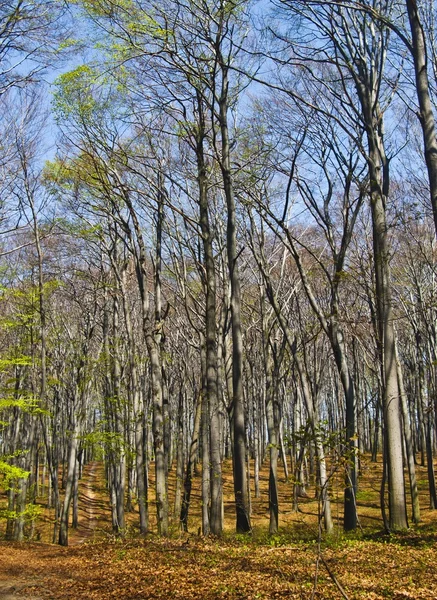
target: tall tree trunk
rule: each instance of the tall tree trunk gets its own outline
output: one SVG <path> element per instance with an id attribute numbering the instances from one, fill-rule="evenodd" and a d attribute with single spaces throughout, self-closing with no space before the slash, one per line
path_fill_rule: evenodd
<path id="1" fill-rule="evenodd" d="M 152 427 L 154 443 L 155 467 L 156 502 L 158 534 L 164 536 L 168 535 L 168 466 L 165 448 L 163 380 L 162 375 L 162 336 L 163 322 L 161 292 L 162 249 L 162 230 L 164 215 L 164 196 L 162 174 L 158 169 L 157 184 L 157 199 L 158 209 L 157 214 L 154 274 L 155 309 L 153 318 L 149 298 L 147 263 L 147 253 L 140 222 L 128 191 L 120 180 L 120 188 L 131 219 L 135 236 L 136 247 L 130 249 L 135 261 L 135 268 L 141 300 L 142 328 L 150 363 L 151 394 L 152 402 Z M 125 223 L 126 231 L 131 232 L 130 224 Z"/>
<path id="2" fill-rule="evenodd" d="M 428 409 L 426 419 L 426 445 L 427 465 L 428 479 L 429 485 L 430 507 L 432 509 L 437 509 L 437 492 L 435 476 L 433 456 L 433 422 L 432 415 L 430 410 Z"/>
<path id="3" fill-rule="evenodd" d="M 343 334 L 339 329 L 338 325 L 335 321 L 331 326 L 331 341 L 340 378 L 346 401 L 346 442 L 348 454 L 346 464 L 344 501 L 344 530 L 349 531 L 354 530 L 357 525 L 356 499 L 357 487 L 357 452 L 356 415 L 355 405 L 356 399 L 355 389 L 346 359 L 346 353 L 343 338 Z"/>
<path id="4" fill-rule="evenodd" d="M 269 389 L 267 394 L 266 403 L 267 424 L 269 437 L 269 453 L 270 457 L 269 480 L 269 512 L 270 516 L 269 525 L 269 533 L 273 534 L 278 531 L 279 521 L 278 479 L 277 471 L 278 457 L 278 440 L 277 421 L 274 414 L 274 400 L 272 396 L 273 389 Z"/>
<path id="5" fill-rule="evenodd" d="M 202 410 L 201 426 L 202 454 L 202 498 L 201 502 L 202 510 L 202 534 L 207 537 L 210 532 L 210 488 L 211 484 L 209 436 L 209 406 L 206 388 L 206 352 L 203 335 L 201 337 L 201 364 L 202 390 L 201 394 Z"/>
<path id="6" fill-rule="evenodd" d="M 412 42 L 411 49 L 413 57 L 416 83 L 416 89 L 420 112 L 419 113 L 419 118 L 423 133 L 424 149 L 425 158 L 428 174 L 432 209 L 435 229 L 437 234 L 437 142 L 435 122 L 433 107 L 431 99 L 429 81 L 427 67 L 427 53 L 425 33 L 420 18 L 418 9 L 417 0 L 406 0 L 407 9 L 412 37 Z"/>
<path id="7" fill-rule="evenodd" d="M 68 532 L 69 510 L 73 495 L 74 485 L 74 480 L 77 458 L 78 443 L 79 431 L 77 421 L 75 421 L 72 432 L 69 448 L 68 458 L 67 477 L 65 489 L 65 494 L 60 518 L 59 539 L 59 544 L 63 546 L 68 546 Z"/>
<path id="8" fill-rule="evenodd" d="M 113 474 L 112 483 L 114 491 L 116 518 L 116 522 L 115 533 L 123 538 L 125 531 L 125 495 L 126 473 L 126 454 L 123 441 L 124 437 L 123 414 L 121 387 L 121 370 L 119 341 L 120 337 L 119 312 L 119 285 L 117 285 L 113 298 L 113 312 L 112 351 L 111 355 L 112 359 L 112 386 L 113 392 L 111 400 L 113 420 L 113 432 L 117 437 L 114 459 L 112 465 Z M 114 245 L 114 253 L 115 263 L 117 259 L 116 245 Z"/>
<path id="9" fill-rule="evenodd" d="M 167 469 L 167 459 L 165 451 L 164 428 L 164 406 L 161 355 L 162 317 L 161 294 L 161 254 L 163 210 L 162 198 L 160 198 L 158 205 L 157 234 L 155 269 L 155 315 L 153 331 L 149 323 L 147 327 L 146 342 L 148 347 L 150 359 L 153 409 L 153 429 L 155 464 L 156 500 L 158 534 L 162 536 L 168 536 L 168 502 Z M 158 187 L 161 184 L 159 175 Z"/>
<path id="10" fill-rule="evenodd" d="M 197 174 L 199 193 L 199 207 L 205 270 L 206 302 L 205 328 L 206 354 L 205 359 L 206 365 L 206 384 L 205 411 L 208 415 L 209 427 L 209 435 L 210 471 L 210 528 L 212 534 L 220 536 L 223 528 L 222 515 L 222 471 L 220 445 L 220 421 L 218 395 L 217 325 L 216 308 L 216 280 L 215 263 L 213 251 L 213 237 L 209 215 L 207 180 L 207 173 L 204 153 L 205 121 L 203 101 L 199 90 L 197 96 L 198 116 L 199 122 L 196 142 Z M 204 469 L 208 466 L 204 465 Z"/>
<path id="11" fill-rule="evenodd" d="M 236 509 L 236 531 L 242 533 L 251 531 L 249 504 L 249 492 L 247 484 L 246 442 L 245 417 L 242 378 L 243 350 L 241 316 L 241 295 L 236 236 L 237 225 L 235 200 L 232 180 L 228 123 L 228 68 L 221 59 L 220 65 L 222 78 L 219 105 L 219 114 L 221 137 L 221 156 L 220 165 L 222 173 L 227 210 L 227 231 L 226 236 L 228 269 L 231 286 L 232 346 L 232 393 L 233 427 L 234 436 L 233 443 L 234 488 Z"/>
<path id="12" fill-rule="evenodd" d="M 269 330 L 265 310 L 265 296 L 264 289 L 261 288 L 260 296 L 263 343 L 264 368 L 265 372 L 265 399 L 269 445 L 270 464 L 269 473 L 269 533 L 274 534 L 278 531 L 279 521 L 278 480 L 277 470 L 279 449 L 278 420 L 275 407 L 277 401 L 274 397 L 276 390 L 274 385 L 272 376 L 273 364 L 270 347 Z"/>
<path id="13" fill-rule="evenodd" d="M 126 287 L 126 276 L 128 264 L 126 261 L 120 274 L 117 263 L 113 262 L 112 266 L 117 277 L 122 295 L 123 309 L 124 314 L 126 331 L 128 340 L 128 350 L 130 377 L 130 395 L 132 400 L 134 424 L 135 467 L 139 516 L 139 526 L 141 535 L 145 535 L 148 530 L 148 506 L 146 500 L 147 495 L 145 474 L 144 455 L 144 404 L 140 401 L 142 400 L 139 381 L 139 377 L 135 353 L 136 345 L 132 323 L 131 310 L 128 301 Z"/>
<path id="14" fill-rule="evenodd" d="M 383 409 L 387 447 L 387 467 L 389 506 L 389 528 L 395 530 L 408 527 L 407 520 L 402 452 L 402 438 L 401 413 L 396 363 L 395 340 L 391 294 L 390 261 L 389 253 L 385 204 L 388 193 L 388 164 L 385 155 L 381 133 L 382 123 L 382 115 L 374 116 L 376 109 L 371 102 L 367 89 L 361 89 L 361 99 L 367 131 L 368 149 L 368 163 L 370 186 L 370 194 L 373 234 L 373 251 L 375 274 L 378 324 L 382 349 L 383 395 Z"/>
<path id="15" fill-rule="evenodd" d="M 181 524 L 184 531 L 188 531 L 188 518 L 191 496 L 192 484 L 192 480 L 194 476 L 194 469 L 199 443 L 199 437 L 201 425 L 202 407 L 202 397 L 200 392 L 196 402 L 193 430 L 184 484 L 184 493 L 180 518 Z"/>
<path id="16" fill-rule="evenodd" d="M 407 400 L 407 396 L 404 385 L 401 365 L 396 344 L 395 350 L 396 354 L 397 370 L 401 404 L 403 425 L 407 460 L 411 494 L 412 506 L 412 519 L 415 524 L 420 523 L 420 506 L 415 467 L 414 451 Z"/>
<path id="17" fill-rule="evenodd" d="M 184 464 L 184 393 L 183 389 L 184 381 L 181 374 L 181 381 L 179 393 L 178 412 L 177 444 L 176 455 L 176 483 L 174 507 L 174 516 L 176 519 L 180 519 L 182 500 L 183 472 Z"/>

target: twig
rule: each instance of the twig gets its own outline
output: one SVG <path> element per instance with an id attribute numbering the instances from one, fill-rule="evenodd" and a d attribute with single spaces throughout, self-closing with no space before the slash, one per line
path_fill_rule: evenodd
<path id="1" fill-rule="evenodd" d="M 337 579 L 335 575 L 331 570 L 329 566 L 326 561 L 320 553 L 319 558 L 325 567 L 329 575 L 341 594 L 345 600 L 349 600 L 349 598 L 344 589 L 341 585 L 339 581 Z"/>

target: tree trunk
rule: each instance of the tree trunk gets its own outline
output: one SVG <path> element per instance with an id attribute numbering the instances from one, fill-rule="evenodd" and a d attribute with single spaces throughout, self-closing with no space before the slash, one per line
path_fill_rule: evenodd
<path id="1" fill-rule="evenodd" d="M 78 441 L 79 432 L 77 423 L 74 424 L 69 449 L 68 460 L 67 477 L 65 489 L 65 494 L 60 519 L 59 540 L 59 544 L 63 546 L 68 546 L 68 526 L 70 505 L 72 500 L 74 485 L 74 479 L 77 459 Z"/>
<path id="2" fill-rule="evenodd" d="M 209 428 L 209 440 L 210 464 L 202 466 L 211 470 L 210 477 L 210 528 L 212 534 L 220 536 L 223 528 L 222 515 L 222 471 L 220 445 L 220 421 L 218 395 L 218 367 L 217 344 L 216 295 L 216 283 L 215 262 L 213 252 L 213 236 L 210 223 L 209 214 L 207 182 L 207 174 L 204 153 L 205 121 L 203 101 L 200 92 L 197 92 L 197 100 L 199 124 L 196 142 L 197 174 L 199 193 L 199 207 L 205 270 L 206 302 L 205 327 L 206 354 L 205 358 L 206 368 L 205 410 L 208 416 Z"/>
<path id="3" fill-rule="evenodd" d="M 202 409 L 202 401 L 201 394 L 199 394 L 196 404 L 193 431 L 185 477 L 184 486 L 184 494 L 180 518 L 181 524 L 184 531 L 188 531 L 188 517 L 190 504 L 192 485 L 192 481 L 194 474 L 194 469 L 198 448 L 201 423 Z"/>
<path id="4" fill-rule="evenodd" d="M 176 483 L 174 507 L 174 516 L 176 519 L 180 519 L 181 508 L 182 504 L 183 469 L 184 465 L 184 394 L 183 387 L 184 383 L 182 378 L 179 392 L 178 413 L 177 445 L 176 458 Z"/>
<path id="5" fill-rule="evenodd" d="M 279 448 L 279 435 L 278 428 L 279 424 L 274 395 L 277 391 L 276 386 L 273 385 L 273 378 L 272 376 L 273 364 L 270 347 L 269 330 L 265 312 L 265 296 L 263 287 L 260 294 L 264 360 L 265 380 L 265 396 L 267 424 L 269 440 L 269 454 L 270 458 L 269 479 L 269 533 L 274 534 L 278 531 L 279 521 L 278 486 L 278 478 L 277 471 Z"/>
<path id="6" fill-rule="evenodd" d="M 373 123 L 367 109 L 367 114 L 369 154 L 368 163 L 371 192 L 371 206 L 373 230 L 373 246 L 375 270 L 377 309 L 380 338 L 382 342 L 383 387 L 383 406 L 385 429 L 385 433 L 387 440 L 387 467 L 389 506 L 389 528 L 395 530 L 404 529 L 408 526 L 406 513 L 405 488 L 402 455 L 402 441 L 401 412 L 396 364 L 395 339 L 392 310 L 389 256 L 385 207 L 385 195 L 383 191 L 383 185 L 388 186 L 388 175 L 384 184 L 381 175 L 381 162 L 384 156 L 381 140 L 377 140 L 377 133 L 379 125 Z"/>
<path id="7" fill-rule="evenodd" d="M 222 82 L 221 93 L 219 102 L 221 141 L 221 158 L 220 165 L 222 173 L 227 210 L 227 232 L 226 236 L 228 269 L 231 286 L 232 346 L 232 394 L 233 428 L 234 435 L 233 446 L 234 489 L 236 510 L 236 530 L 240 533 L 251 531 L 249 508 L 249 493 L 247 484 L 246 461 L 246 443 L 245 420 L 242 379 L 243 352 L 241 314 L 241 295 L 236 236 L 237 223 L 235 201 L 232 181 L 229 140 L 228 121 L 228 67 L 222 63 L 221 68 Z"/>
<path id="8" fill-rule="evenodd" d="M 402 417 L 407 460 L 412 504 L 412 521 L 416 524 L 420 522 L 420 507 L 416 476 L 414 454 L 414 450 L 410 423 L 410 419 L 407 402 L 407 396 L 404 385 L 401 365 L 396 344 L 396 357 L 398 380 L 402 413 Z"/>
<path id="9" fill-rule="evenodd" d="M 203 336 L 201 336 L 201 367 L 202 389 L 201 395 L 202 409 L 201 427 L 202 453 L 202 498 L 201 502 L 202 514 L 202 534 L 207 537 L 210 532 L 210 488 L 211 484 L 209 437 L 209 406 L 206 388 L 206 354 Z"/>
<path id="10" fill-rule="evenodd" d="M 427 52 L 425 35 L 423 27 L 421 23 L 418 11 L 417 0 L 406 0 L 406 3 L 412 37 L 412 44 L 411 49 L 413 56 L 416 84 L 416 89 L 420 112 L 419 113 L 419 118 L 423 134 L 425 160 L 427 168 L 429 181 L 430 193 L 435 229 L 437 234 L 437 143 L 435 121 L 433 107 L 431 99 L 427 67 Z"/>

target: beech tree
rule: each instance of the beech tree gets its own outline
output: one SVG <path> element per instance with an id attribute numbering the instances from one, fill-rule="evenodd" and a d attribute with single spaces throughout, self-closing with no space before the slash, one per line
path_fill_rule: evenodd
<path id="1" fill-rule="evenodd" d="M 224 528 L 223 464 L 232 459 L 237 532 L 252 530 L 250 484 L 269 512 L 269 532 L 274 535 L 281 527 L 278 489 L 281 469 L 290 486 L 289 500 L 296 511 L 314 483 L 319 506 L 319 535 L 335 530 L 330 501 L 340 488 L 344 495 L 344 529 L 356 528 L 360 511 L 357 476 L 361 451 L 384 464 L 380 505 L 387 530 L 407 527 L 403 456 L 410 480 L 413 522 L 421 520 L 414 461 L 418 459 L 427 467 L 430 505 L 437 506 L 434 468 L 436 419 L 435 234 L 427 209 L 432 192 L 433 92 L 429 76 L 435 55 L 430 11 L 421 3 L 380 0 L 371 3 L 285 0 L 267 5 L 271 11 L 257 30 L 259 14 L 252 3 L 100 0 L 71 3 L 72 12 L 89 40 L 70 39 L 60 3 L 0 3 L 0 90 L 2 143 L 0 150 L 0 388 L 0 466 L 6 494 L 5 531 L 10 540 L 32 536 L 36 502 L 43 492 L 53 516 L 53 540 L 64 545 L 79 522 L 79 481 L 86 463 L 103 461 L 114 536 L 127 535 L 130 511 L 137 511 L 137 531 L 168 536 L 174 528 L 191 529 L 193 495 L 201 490 L 201 534 L 221 536 Z M 37 80 L 47 66 L 59 65 L 48 52 L 92 45 L 86 65 L 74 54 L 74 67 L 57 77 L 52 109 L 58 134 L 56 156 L 46 155 Z M 262 463 L 269 460 L 269 490 L 263 499 Z M 423 124 L 427 177 L 416 135 Z M 53 22 L 60 24 L 59 37 L 47 35 Z M 417 92 L 420 121 L 411 112 Z M 175 469 L 174 505 L 168 488 Z M 149 469 L 154 467 L 154 489 L 150 487 Z"/>
<path id="2" fill-rule="evenodd" d="M 209 409 L 211 416 L 210 432 L 212 474 L 211 481 L 212 503 L 211 508 L 213 532 L 221 533 L 221 483 L 216 382 L 217 360 L 215 354 L 216 335 L 215 312 L 214 270 L 208 228 L 208 208 L 204 152 L 205 135 L 210 136 L 210 143 L 222 175 L 222 183 L 227 213 L 227 254 L 229 278 L 231 283 L 232 345 L 232 370 L 233 376 L 232 407 L 234 434 L 234 475 L 238 530 L 246 531 L 250 530 L 245 455 L 246 449 L 242 379 L 243 354 L 241 328 L 241 303 L 236 240 L 236 214 L 230 146 L 229 112 L 232 102 L 230 89 L 232 72 L 230 66 L 237 53 L 237 39 L 244 39 L 244 12 L 220 3 L 205 6 L 194 13 L 192 7 L 180 3 L 148 7 L 154 14 L 152 21 L 147 15 L 144 6 L 133 4 L 128 14 L 122 5 L 87 7 L 99 23 L 111 22 L 111 34 L 123 44 L 116 60 L 127 64 L 131 55 L 135 79 L 145 70 L 151 80 L 149 85 L 142 83 L 139 94 L 148 97 L 149 108 L 158 105 L 157 90 L 161 90 L 169 103 L 165 109 L 188 134 L 192 135 L 198 170 L 200 219 L 207 272 L 206 342 L 207 350 L 207 389 Z M 132 22 L 134 12 L 138 23 L 145 22 L 144 28 Z M 194 126 L 187 127 L 187 117 L 194 119 Z M 175 74 L 184 80 L 175 84 L 173 78 Z M 206 117 L 212 124 L 212 129 L 206 128 Z M 132 35 L 126 36 L 126 30 L 132 30 Z M 157 71 L 160 75 L 156 82 Z"/>
<path id="3" fill-rule="evenodd" d="M 348 104 L 345 111 L 346 119 L 355 113 L 357 127 L 362 128 L 366 139 L 366 147 L 360 148 L 367 162 L 369 182 L 369 198 L 372 216 L 377 313 L 382 374 L 385 429 L 387 447 L 386 456 L 388 467 L 390 527 L 395 529 L 407 527 L 404 487 L 403 467 L 401 457 L 402 437 L 395 353 L 395 334 L 393 326 L 390 273 L 390 257 L 387 232 L 386 202 L 389 192 L 389 161 L 386 154 L 383 125 L 386 96 L 384 96 L 382 76 L 385 68 L 388 49 L 389 30 L 381 19 L 377 24 L 367 14 L 335 3 L 325 6 L 316 2 L 307 3 L 291 2 L 285 5 L 286 10 L 302 19 L 303 30 L 312 31 L 327 45 L 319 49 L 312 47 L 313 56 L 306 55 L 299 58 L 308 64 L 324 60 L 333 65 L 342 84 L 338 91 L 328 82 L 326 89 L 337 99 L 344 95 Z M 379 14 L 390 14 L 391 2 L 378 3 Z M 352 92 L 348 91 L 346 83 L 348 77 L 353 83 Z M 322 103 L 321 109 L 325 114 L 328 109 Z M 359 111 L 351 94 L 359 104 Z"/>

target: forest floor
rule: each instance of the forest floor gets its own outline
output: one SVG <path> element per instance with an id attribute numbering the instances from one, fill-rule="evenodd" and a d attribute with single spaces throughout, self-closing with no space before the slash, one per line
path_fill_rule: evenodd
<path id="1" fill-rule="evenodd" d="M 332 600 L 347 598 L 351 600 L 408 599 L 437 600 L 437 511 L 427 510 L 426 473 L 420 467 L 418 475 L 421 489 L 422 524 L 401 533 L 386 536 L 383 532 L 378 500 L 380 464 L 364 463 L 358 499 L 358 510 L 361 528 L 352 536 L 341 532 L 341 480 L 332 479 L 333 516 L 336 522 L 336 531 L 331 537 L 317 541 L 318 506 L 313 489 L 308 488 L 308 497 L 300 499 L 298 512 L 291 510 L 291 483 L 280 482 L 280 533 L 268 536 L 267 467 L 261 473 L 261 497 L 252 499 L 252 521 L 254 529 L 251 535 L 233 535 L 232 478 L 229 465 L 225 472 L 225 533 L 222 540 L 197 536 L 200 516 L 200 475 L 194 481 L 190 533 L 179 533 L 175 523 L 171 538 L 162 541 L 153 533 L 143 540 L 136 532 L 137 512 L 129 513 L 128 535 L 125 540 L 116 539 L 110 532 L 110 514 L 101 464 L 88 464 L 79 487 L 79 528 L 70 530 L 69 547 L 62 547 L 49 543 L 52 525 L 49 512 L 34 527 L 34 538 L 41 540 L 21 543 L 0 542 L 0 600 L 86 600 L 207 599 L 272 599 L 276 598 Z M 151 513 L 151 530 L 154 525 Z"/>

